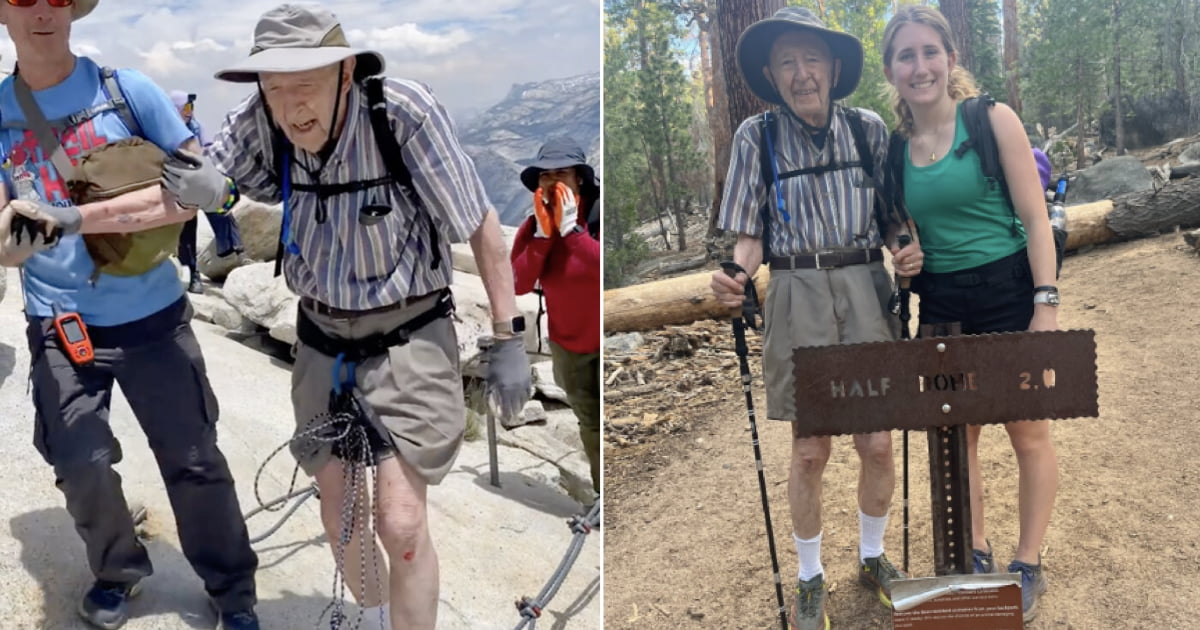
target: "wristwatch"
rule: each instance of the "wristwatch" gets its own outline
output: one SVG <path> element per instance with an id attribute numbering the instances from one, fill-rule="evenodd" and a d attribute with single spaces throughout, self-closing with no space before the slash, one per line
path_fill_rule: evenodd
<path id="1" fill-rule="evenodd" d="M 499 335 L 514 335 L 522 333 L 526 330 L 526 325 L 524 315 L 519 315 L 508 321 L 493 322 L 493 333 Z"/>
<path id="2" fill-rule="evenodd" d="M 1059 306 L 1060 302 L 1060 297 L 1056 287 L 1036 287 L 1033 299 L 1033 304 L 1046 304 L 1055 307 Z"/>

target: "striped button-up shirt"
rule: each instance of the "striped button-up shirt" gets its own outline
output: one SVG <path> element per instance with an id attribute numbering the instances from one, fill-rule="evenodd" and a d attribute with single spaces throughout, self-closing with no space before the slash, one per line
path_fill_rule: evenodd
<path id="1" fill-rule="evenodd" d="M 774 188 L 768 188 L 760 167 L 761 116 L 754 116 L 744 121 L 735 133 L 718 225 L 722 230 L 762 237 L 763 231 L 760 209 L 767 202 L 771 224 L 769 248 L 772 256 L 783 256 L 834 248 L 877 248 L 883 244 L 874 217 L 875 187 L 860 167 L 796 176 L 779 180 L 784 207 L 791 216 L 788 222 L 780 212 Z M 778 174 L 833 162 L 845 164 L 860 161 L 850 126 L 840 108 L 836 108 L 823 148 L 818 149 L 807 130 L 789 114 L 773 114 L 775 129 L 773 146 Z M 887 129 L 881 118 L 872 111 L 859 109 L 868 143 L 874 150 L 876 180 L 881 180 L 887 147 Z"/>
<path id="2" fill-rule="evenodd" d="M 323 169 L 317 157 L 295 148 L 291 171 L 291 233 L 300 253 L 284 255 L 283 272 L 292 292 L 346 310 L 365 310 L 393 304 L 407 297 L 423 295 L 451 284 L 450 243 L 466 241 L 476 230 L 491 207 L 473 163 L 459 143 L 451 118 L 427 87 L 415 81 L 386 79 L 384 91 L 387 111 L 416 191 L 440 234 L 441 264 L 433 270 L 428 223 L 396 184 L 334 195 L 321 202 L 317 193 L 297 191 L 294 184 L 334 184 L 379 178 L 389 174 L 373 135 L 365 92 L 359 84 L 350 88 L 344 128 Z M 241 194 L 264 203 L 279 203 L 282 194 L 275 177 L 268 119 L 259 94 L 254 93 L 231 111 L 207 152 L 218 168 L 234 180 Z M 393 209 L 374 225 L 359 224 L 360 209 L 372 205 L 384 205 Z M 327 219 L 318 223 L 318 208 L 323 205 Z"/>

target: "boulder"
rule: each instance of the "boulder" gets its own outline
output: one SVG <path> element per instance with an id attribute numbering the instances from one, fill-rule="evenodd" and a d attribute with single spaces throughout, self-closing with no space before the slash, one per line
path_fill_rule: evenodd
<path id="1" fill-rule="evenodd" d="M 1200 163 L 1200 142 L 1197 142 L 1190 145 L 1180 154 L 1179 159 L 1182 164 L 1193 164 Z"/>
<path id="2" fill-rule="evenodd" d="M 555 434 L 553 429 L 545 425 L 530 425 L 507 430 L 498 431 L 497 440 L 499 444 L 524 450 L 556 466 L 561 473 L 560 486 L 569 496 L 582 503 L 588 503 L 592 500 L 593 492 L 589 463 L 581 448 L 562 442 Z"/>
<path id="3" fill-rule="evenodd" d="M 264 262 L 245 265 L 231 271 L 225 281 L 223 291 L 225 299 L 244 318 L 271 331 L 271 336 L 286 343 L 295 343 L 294 328 L 298 298 L 288 289 L 282 276 L 274 277 L 274 262 Z"/>
<path id="4" fill-rule="evenodd" d="M 469 243 L 465 242 L 463 243 L 452 243 L 451 247 L 452 265 L 455 270 L 474 275 L 479 275 L 479 270 L 474 258 L 474 255 Z M 501 225 L 501 231 L 504 237 L 507 252 L 511 251 L 517 228 L 505 225 Z"/>
<path id="5" fill-rule="evenodd" d="M 1153 188 L 1153 178 L 1137 157 L 1127 155 L 1106 159 L 1097 164 L 1077 173 L 1070 189 L 1070 200 L 1072 204 L 1082 204 L 1112 198 L 1117 195 L 1149 189 Z"/>
<path id="6" fill-rule="evenodd" d="M 244 257 L 255 261 L 273 261 L 276 254 L 282 215 L 282 206 L 263 204 L 243 198 L 232 210 L 233 216 L 238 225 L 245 251 Z M 243 263 L 237 255 L 229 255 L 222 258 L 217 258 L 213 233 L 206 215 L 199 221 L 197 236 L 197 264 L 200 271 L 205 275 L 215 280 L 224 279 L 231 270 Z"/>

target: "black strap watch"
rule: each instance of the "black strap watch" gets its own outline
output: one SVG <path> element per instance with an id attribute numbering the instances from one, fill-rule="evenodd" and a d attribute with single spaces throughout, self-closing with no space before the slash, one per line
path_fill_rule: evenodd
<path id="1" fill-rule="evenodd" d="M 499 335 L 517 335 L 525 332 L 526 328 L 525 319 L 523 315 L 519 315 L 508 321 L 493 321 L 493 333 Z"/>

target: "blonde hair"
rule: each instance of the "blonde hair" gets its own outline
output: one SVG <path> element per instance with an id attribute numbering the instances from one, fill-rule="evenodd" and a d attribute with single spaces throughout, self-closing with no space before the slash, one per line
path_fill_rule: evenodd
<path id="1" fill-rule="evenodd" d="M 933 7 L 922 5 L 905 5 L 900 7 L 885 28 L 883 39 L 883 62 L 885 67 L 889 66 L 895 51 L 893 50 L 895 37 L 900 28 L 907 24 L 920 24 L 930 27 L 938 34 L 947 53 L 952 54 L 957 52 L 952 41 L 950 25 L 944 15 Z M 957 101 L 979 95 L 980 91 L 973 75 L 965 68 L 956 64 L 949 77 L 947 90 L 950 97 Z M 913 116 L 909 106 L 890 83 L 884 83 L 884 94 L 891 104 L 895 118 L 896 129 L 905 137 L 910 137 L 913 129 Z"/>

